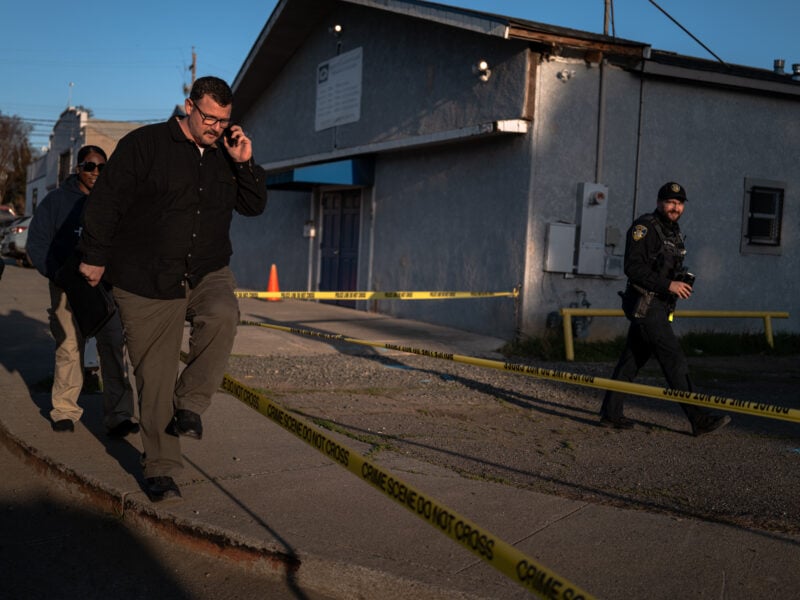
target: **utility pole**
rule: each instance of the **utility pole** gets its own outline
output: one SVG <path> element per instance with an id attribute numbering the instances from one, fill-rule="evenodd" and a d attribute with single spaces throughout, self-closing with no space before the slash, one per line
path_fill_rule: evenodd
<path id="1" fill-rule="evenodd" d="M 191 84 L 189 85 L 184 84 L 183 89 L 184 95 L 188 96 L 189 93 L 196 79 L 197 57 L 194 45 L 192 48 L 192 60 L 191 65 L 186 69 L 191 71 Z"/>
<path id="2" fill-rule="evenodd" d="M 604 5 L 605 3 L 604 20 L 604 25 L 603 32 L 606 37 L 609 31 L 609 23 L 611 8 L 611 4 L 612 0 L 605 0 Z"/>

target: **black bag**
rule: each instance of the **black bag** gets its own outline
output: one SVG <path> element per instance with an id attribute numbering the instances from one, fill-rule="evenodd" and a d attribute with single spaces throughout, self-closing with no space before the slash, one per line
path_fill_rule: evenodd
<path id="1" fill-rule="evenodd" d="M 80 259 L 77 255 L 72 255 L 55 274 L 54 283 L 64 290 L 74 317 L 80 331 L 85 339 L 92 337 L 109 321 L 116 311 L 116 306 L 109 286 L 103 281 L 92 287 L 78 270 Z"/>

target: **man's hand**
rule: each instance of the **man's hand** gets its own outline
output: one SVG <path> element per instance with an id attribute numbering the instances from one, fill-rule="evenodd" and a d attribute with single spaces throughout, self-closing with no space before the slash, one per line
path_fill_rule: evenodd
<path id="1" fill-rule="evenodd" d="M 672 281 L 669 286 L 669 291 L 673 294 L 682 299 L 688 299 L 691 295 L 692 291 L 692 287 L 688 284 L 684 282 L 680 281 Z"/>
<path id="2" fill-rule="evenodd" d="M 230 156 L 235 162 L 240 163 L 247 162 L 252 156 L 252 146 L 251 141 L 244 133 L 242 129 L 239 125 L 234 125 L 230 127 L 232 141 L 230 144 L 224 134 L 221 139 Z"/>
<path id="3" fill-rule="evenodd" d="M 100 282 L 105 270 L 105 267 L 91 265 L 81 262 L 79 266 L 79 271 L 90 285 L 90 286 L 95 287 Z"/>

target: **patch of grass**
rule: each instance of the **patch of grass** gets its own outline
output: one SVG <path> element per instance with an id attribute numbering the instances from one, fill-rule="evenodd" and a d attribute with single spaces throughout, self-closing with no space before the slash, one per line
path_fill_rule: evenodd
<path id="1" fill-rule="evenodd" d="M 501 353 L 508 358 L 517 357 L 523 357 L 541 360 L 558 360 L 563 359 L 565 351 L 563 336 L 553 330 L 549 330 L 543 337 L 525 337 L 517 339 L 507 344 L 500 349 Z"/>
<path id="2" fill-rule="evenodd" d="M 770 348 L 763 333 L 728 333 L 708 331 L 688 333 L 680 338 L 680 343 L 687 356 L 737 356 L 759 354 L 778 356 L 791 356 L 800 354 L 800 334 L 784 333 L 774 334 L 774 348 Z M 509 359 L 520 358 L 545 361 L 565 361 L 565 348 L 561 332 L 551 331 L 540 337 L 527 337 L 507 344 L 499 351 Z M 579 362 L 612 362 L 617 360 L 625 345 L 625 336 L 620 336 L 610 340 L 584 341 L 574 340 L 575 360 Z"/>
<path id="3" fill-rule="evenodd" d="M 473 472 L 461 467 L 448 465 L 449 468 L 460 476 L 464 478 L 476 481 L 485 481 L 505 485 L 513 485 L 513 482 L 505 478 L 499 476 L 487 474 L 485 471 L 477 472 Z"/>
<path id="4" fill-rule="evenodd" d="M 626 339 L 623 335 L 610 340 L 602 340 L 587 342 L 580 342 L 576 343 L 574 348 L 575 354 L 575 360 L 585 362 L 598 362 L 613 361 L 617 360 L 625 347 Z"/>
<path id="5" fill-rule="evenodd" d="M 700 354 L 714 356 L 735 356 L 757 354 L 763 354 L 777 356 L 788 356 L 800 354 L 800 334 L 777 333 L 773 335 L 774 341 L 774 348 L 770 348 L 763 333 L 721 333 L 711 331 L 689 333 L 680 338 L 681 346 L 689 356 Z"/>
<path id="6" fill-rule="evenodd" d="M 330 420 L 318 418 L 311 419 L 317 426 L 330 431 L 338 433 L 348 438 L 370 445 L 370 447 L 363 455 L 370 457 L 382 451 L 393 451 L 397 449 L 388 441 L 394 436 L 387 436 L 363 434 L 357 434 L 346 428 Z"/>
<path id="7" fill-rule="evenodd" d="M 541 337 L 529 337 L 506 344 L 500 351 L 506 358 L 525 358 L 546 361 L 565 361 L 565 349 L 563 337 L 560 333 L 549 333 Z M 573 344 L 575 360 L 581 362 L 613 361 L 618 358 L 625 345 L 625 337 L 621 336 L 611 340 L 585 341 L 575 340 Z"/>

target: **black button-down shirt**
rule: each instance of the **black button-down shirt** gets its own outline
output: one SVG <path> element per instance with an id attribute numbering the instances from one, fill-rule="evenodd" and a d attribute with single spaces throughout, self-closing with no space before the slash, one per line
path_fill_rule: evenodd
<path id="1" fill-rule="evenodd" d="M 233 210 L 248 216 L 260 215 L 266 206 L 267 196 L 264 170 L 252 162 L 234 163 L 220 143 L 206 147 L 202 154 L 196 144 L 185 136 L 176 118 L 167 122 L 145 126 L 131 132 L 121 140 L 90 194 L 84 215 L 84 230 L 79 248 L 86 263 L 106 267 L 106 277 L 112 284 L 137 295 L 164 299 L 184 297 L 186 283 L 192 288 L 208 273 L 228 265 L 232 250 L 229 231 Z"/>

